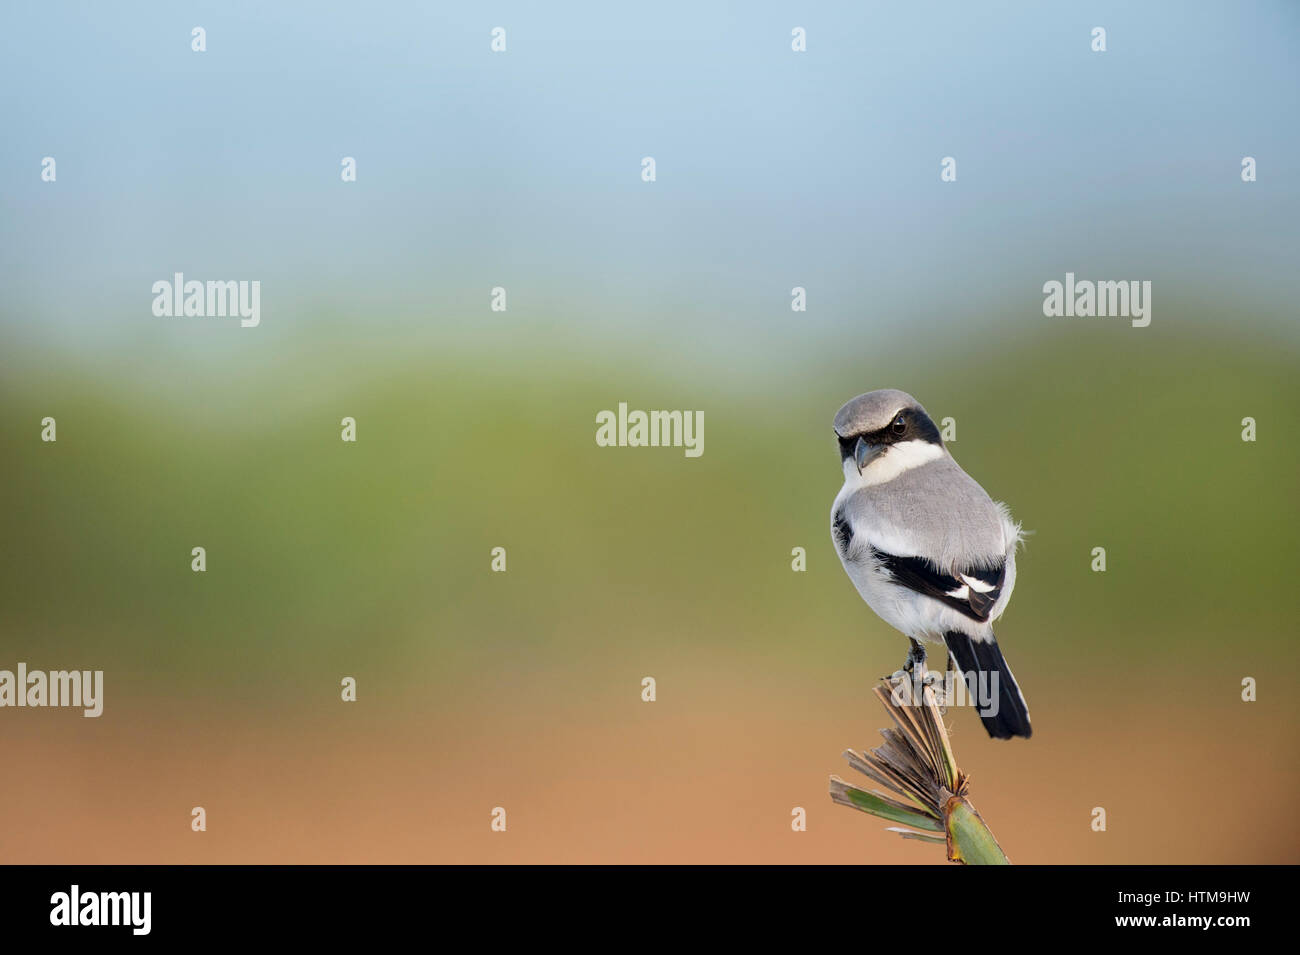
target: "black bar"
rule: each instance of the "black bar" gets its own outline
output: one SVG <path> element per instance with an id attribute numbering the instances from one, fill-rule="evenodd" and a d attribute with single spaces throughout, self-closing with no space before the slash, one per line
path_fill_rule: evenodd
<path id="1" fill-rule="evenodd" d="M 599 939 L 597 928 L 624 925 L 628 942 L 648 932 L 689 931 L 760 940 L 779 927 L 813 942 L 862 940 L 864 931 L 904 939 L 1004 945 L 1102 937 L 1181 945 L 1196 936 L 1223 944 L 1275 936 L 1291 922 L 1285 901 L 1295 872 L 1289 867 L 969 867 L 943 865 L 930 867 L 830 867 L 784 871 L 787 867 L 600 867 L 569 867 L 541 874 L 538 867 L 162 866 L 155 867 L 23 866 L 0 868 L 0 928 L 7 942 L 23 938 L 79 944 L 160 942 L 399 940 L 413 931 L 451 933 L 480 927 L 498 939 L 516 932 L 531 938 Z M 84 914 L 97 917 L 105 893 L 149 893 L 148 933 L 143 933 L 143 894 L 127 909 L 122 895 L 110 896 L 106 912 L 127 925 L 52 925 L 68 913 L 75 884 Z M 70 903 L 60 911 L 60 892 Z"/>

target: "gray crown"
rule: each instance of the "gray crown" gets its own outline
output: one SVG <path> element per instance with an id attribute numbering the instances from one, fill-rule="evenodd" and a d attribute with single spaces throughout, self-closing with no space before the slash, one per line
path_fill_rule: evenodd
<path id="1" fill-rule="evenodd" d="M 847 402 L 837 413 L 834 420 L 834 428 L 839 436 L 845 437 L 878 431 L 888 426 L 898 412 L 910 408 L 924 410 L 914 398 L 905 392 L 894 389 L 882 389 L 860 395 Z"/>

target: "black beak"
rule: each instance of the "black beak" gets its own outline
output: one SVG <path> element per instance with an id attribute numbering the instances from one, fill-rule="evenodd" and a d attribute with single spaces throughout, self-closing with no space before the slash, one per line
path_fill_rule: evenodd
<path id="1" fill-rule="evenodd" d="M 873 458 L 879 454 L 882 449 L 880 445 L 874 445 L 866 441 L 865 438 L 859 437 L 855 447 L 854 457 L 859 474 Z"/>

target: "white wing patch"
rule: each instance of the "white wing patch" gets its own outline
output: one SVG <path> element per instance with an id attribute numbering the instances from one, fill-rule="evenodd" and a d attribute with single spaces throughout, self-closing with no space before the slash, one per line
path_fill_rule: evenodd
<path id="1" fill-rule="evenodd" d="M 997 589 L 996 584 L 991 584 L 963 574 L 958 576 L 969 588 L 979 593 L 989 593 Z M 959 596 L 956 594 L 950 594 L 953 596 Z"/>

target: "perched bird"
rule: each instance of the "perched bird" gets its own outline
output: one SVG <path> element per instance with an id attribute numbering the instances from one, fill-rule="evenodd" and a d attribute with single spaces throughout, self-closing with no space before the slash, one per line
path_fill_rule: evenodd
<path id="1" fill-rule="evenodd" d="M 879 617 L 911 639 L 904 670 L 909 674 L 926 656 L 923 640 L 943 642 L 972 690 L 982 684 L 991 691 L 996 673 L 996 696 L 980 701 L 980 716 L 989 735 L 996 738 L 1029 737 L 1032 731 L 1026 703 L 996 641 L 992 627 L 1008 603 L 1016 578 L 1015 554 L 1022 534 L 1004 504 L 997 503 L 952 459 L 935 424 L 915 398 L 899 390 L 880 390 L 857 396 L 842 407 L 833 419 L 845 479 L 831 509 L 831 536 L 844 567 L 863 599 Z"/>

